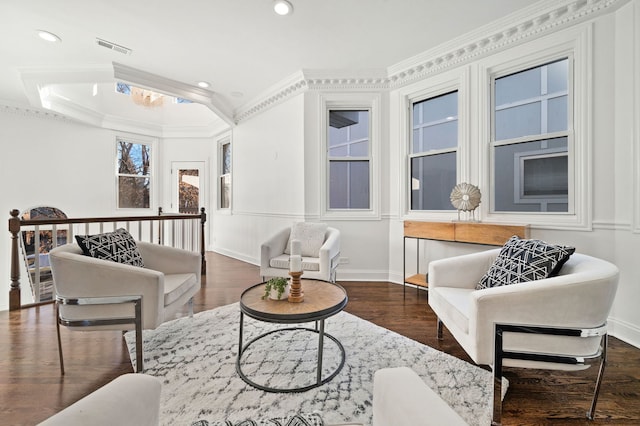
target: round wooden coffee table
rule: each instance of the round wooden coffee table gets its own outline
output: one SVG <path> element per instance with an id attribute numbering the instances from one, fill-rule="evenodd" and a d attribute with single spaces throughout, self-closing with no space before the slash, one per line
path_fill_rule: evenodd
<path id="1" fill-rule="evenodd" d="M 239 344 L 236 369 L 241 378 L 250 385 L 263 391 L 284 393 L 297 392 L 303 392 L 320 386 L 332 380 L 343 368 L 345 360 L 345 351 L 341 343 L 333 336 L 324 331 L 324 320 L 342 311 L 347 303 L 348 299 L 345 289 L 339 285 L 323 281 L 301 279 L 304 296 L 304 301 L 299 303 L 293 303 L 283 300 L 261 299 L 265 292 L 265 283 L 256 284 L 243 292 L 240 299 L 240 312 Z M 247 377 L 242 370 L 242 354 L 255 342 L 273 333 L 284 333 L 296 330 L 303 330 L 318 334 L 318 344 L 316 382 L 307 386 L 292 388 L 274 388 L 256 383 Z M 284 328 L 270 331 L 260 335 L 243 345 L 244 315 L 257 320 L 271 323 L 294 324 L 316 322 L 316 328 L 296 327 Z M 335 342 L 341 353 L 341 360 L 336 370 L 323 379 L 322 374 L 323 350 L 325 336 Z"/>

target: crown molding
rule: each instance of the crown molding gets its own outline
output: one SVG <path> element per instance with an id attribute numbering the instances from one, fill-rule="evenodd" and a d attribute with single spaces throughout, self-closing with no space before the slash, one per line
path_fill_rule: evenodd
<path id="1" fill-rule="evenodd" d="M 363 70 L 354 72 L 318 70 L 305 70 L 291 76 L 269 89 L 258 99 L 251 101 L 236 111 L 234 118 L 236 123 L 243 121 L 302 92 L 309 90 L 376 90 L 380 91 L 394 89 L 507 48 L 560 30 L 614 11 L 632 0 L 542 0 L 533 5 L 406 60 L 393 65 L 384 70 Z"/>
<path id="2" fill-rule="evenodd" d="M 308 85 L 302 70 L 293 74 L 276 84 L 267 89 L 263 94 L 253 99 L 244 106 L 237 109 L 233 120 L 237 123 L 243 121 L 256 114 L 274 106 L 306 90 Z"/>
<path id="3" fill-rule="evenodd" d="M 396 88 L 476 59 L 516 45 L 557 31 L 613 11 L 631 0 L 566 0 L 562 1 L 552 0 L 544 0 L 495 22 L 414 57 L 399 63 L 389 68 L 390 88 Z"/>
<path id="4" fill-rule="evenodd" d="M 27 107 L 14 105 L 9 102 L 0 99 L 0 112 L 2 113 L 19 115 L 31 118 L 36 118 L 40 119 L 53 120 L 65 122 L 72 122 L 72 119 L 64 115 L 42 108 Z"/>

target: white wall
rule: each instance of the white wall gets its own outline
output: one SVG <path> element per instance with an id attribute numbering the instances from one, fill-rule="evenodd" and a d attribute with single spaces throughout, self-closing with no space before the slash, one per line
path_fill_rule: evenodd
<path id="1" fill-rule="evenodd" d="M 292 224 L 296 220 L 304 220 L 304 119 L 303 96 L 299 95 L 266 111 L 232 130 L 232 212 L 221 210 L 215 211 L 211 236 L 211 247 L 218 252 L 254 263 L 259 263 L 260 244 L 277 231 Z"/>

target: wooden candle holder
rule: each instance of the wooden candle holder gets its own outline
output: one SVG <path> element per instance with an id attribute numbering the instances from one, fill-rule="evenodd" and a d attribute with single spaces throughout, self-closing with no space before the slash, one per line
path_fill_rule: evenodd
<path id="1" fill-rule="evenodd" d="M 291 281 L 290 292 L 288 298 L 288 302 L 298 303 L 304 301 L 304 294 L 302 290 L 302 286 L 300 278 L 303 271 L 295 272 L 290 271 L 289 274 L 292 278 Z"/>

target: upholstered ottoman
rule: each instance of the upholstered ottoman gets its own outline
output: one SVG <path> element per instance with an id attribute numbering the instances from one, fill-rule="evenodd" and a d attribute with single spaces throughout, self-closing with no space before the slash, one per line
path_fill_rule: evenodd
<path id="1" fill-rule="evenodd" d="M 155 377 L 143 374 L 125 374 L 117 378 L 41 423 L 40 426 L 109 426 L 113 425 L 126 426 L 153 426 L 158 425 L 159 419 L 161 384 L 160 380 Z"/>
<path id="2" fill-rule="evenodd" d="M 407 367 L 379 369 L 374 376 L 373 417 L 373 426 L 440 426 L 444 425 L 451 426 L 467 426 L 466 422 L 432 390 L 424 382 L 413 370 Z"/>

